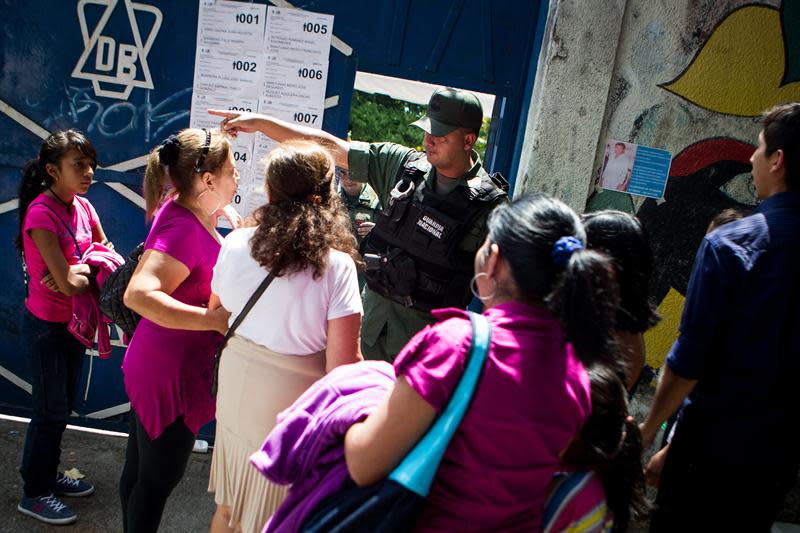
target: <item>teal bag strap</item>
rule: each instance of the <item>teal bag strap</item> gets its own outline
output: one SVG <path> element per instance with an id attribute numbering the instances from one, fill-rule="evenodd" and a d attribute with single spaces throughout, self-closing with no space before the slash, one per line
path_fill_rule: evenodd
<path id="1" fill-rule="evenodd" d="M 426 497 L 443 456 L 469 405 L 487 356 L 491 335 L 491 326 L 487 318 L 479 314 L 469 312 L 472 329 L 472 337 L 470 355 L 463 374 L 445 409 L 429 430 L 396 468 L 390 473 L 389 478 L 422 497 Z"/>

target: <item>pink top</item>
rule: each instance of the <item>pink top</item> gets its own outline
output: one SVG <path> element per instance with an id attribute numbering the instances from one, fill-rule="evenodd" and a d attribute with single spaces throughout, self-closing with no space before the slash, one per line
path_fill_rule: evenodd
<path id="1" fill-rule="evenodd" d="M 552 477 L 559 467 L 559 455 L 590 414 L 591 408 L 589 377 L 569 344 L 565 344 L 560 323 L 549 310 L 509 301 L 484 312 L 492 324 L 492 340 L 487 362 L 469 408 L 445 454 L 418 524 L 417 531 L 535 531 L 540 529 L 544 504 Z M 462 374 L 470 346 L 471 328 L 466 311 L 447 309 L 432 312 L 440 321 L 417 334 L 399 354 L 394 364 L 397 376 L 404 376 L 410 386 L 439 412 L 443 409 Z"/>
<path id="2" fill-rule="evenodd" d="M 92 229 L 100 222 L 97 213 L 88 200 L 79 196 L 74 196 L 73 207 L 68 211 L 62 203 L 42 192 L 30 204 L 25 214 L 22 236 L 25 259 L 30 279 L 26 307 L 33 315 L 45 321 L 66 323 L 70 321 L 72 314 L 72 298 L 63 294 L 49 290 L 41 282 L 47 271 L 47 267 L 29 232 L 34 229 L 43 229 L 55 234 L 63 254 L 70 266 L 80 262 L 81 254 L 88 248 L 92 241 Z M 75 239 L 81 249 L 75 249 Z"/>
<path id="3" fill-rule="evenodd" d="M 210 393 L 213 356 L 222 336 L 216 332 L 167 329 L 142 317 L 133 335 L 122 364 L 125 386 L 131 405 L 151 439 L 157 438 L 166 427 L 183 414 L 185 425 L 194 433 L 215 417 L 215 400 Z M 164 253 L 184 264 L 191 273 L 170 295 L 177 300 L 193 306 L 206 306 L 209 300 L 212 270 L 221 246 L 190 211 L 169 199 L 155 217 L 144 247 Z"/>
<path id="4" fill-rule="evenodd" d="M 101 359 L 110 358 L 112 349 L 107 324 L 113 322 L 100 311 L 98 298 L 99 294 L 98 287 L 102 287 L 109 276 L 120 266 L 124 263 L 124 258 L 101 243 L 94 242 L 84 252 L 80 262 L 96 269 L 95 281 L 97 287 L 72 297 L 72 316 L 67 328 L 78 340 L 88 348 L 93 348 L 97 337 L 97 350 Z"/>

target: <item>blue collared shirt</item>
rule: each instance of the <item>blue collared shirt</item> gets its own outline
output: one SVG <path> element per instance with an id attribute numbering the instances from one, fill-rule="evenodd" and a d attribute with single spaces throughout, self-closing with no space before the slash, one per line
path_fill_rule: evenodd
<path id="1" fill-rule="evenodd" d="M 797 441 L 800 407 L 797 379 L 800 368 L 800 192 L 778 193 L 763 201 L 752 215 L 721 227 L 705 237 L 697 253 L 687 292 L 679 336 L 668 355 L 667 364 L 676 375 L 700 381 L 685 403 L 679 431 L 690 435 L 697 454 L 722 464 L 760 465 L 765 463 L 780 464 L 799 454 Z"/>

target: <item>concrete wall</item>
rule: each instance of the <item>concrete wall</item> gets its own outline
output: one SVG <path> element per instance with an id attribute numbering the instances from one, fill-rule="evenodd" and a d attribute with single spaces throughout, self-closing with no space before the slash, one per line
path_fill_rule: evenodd
<path id="1" fill-rule="evenodd" d="M 726 207 L 748 208 L 755 204 L 748 161 L 757 139 L 760 112 L 776 103 L 800 100 L 800 1 L 766 1 L 754 4 L 745 0 L 621 0 L 598 2 L 554 0 L 532 101 L 516 192 L 541 191 L 561 197 L 577 210 L 619 209 L 638 214 L 651 235 L 657 263 L 652 292 L 664 320 L 646 335 L 649 366 L 659 368 L 675 336 L 692 261 L 711 217 Z M 669 150 L 674 156 L 664 199 L 656 200 L 596 189 L 606 144 L 611 138 Z"/>

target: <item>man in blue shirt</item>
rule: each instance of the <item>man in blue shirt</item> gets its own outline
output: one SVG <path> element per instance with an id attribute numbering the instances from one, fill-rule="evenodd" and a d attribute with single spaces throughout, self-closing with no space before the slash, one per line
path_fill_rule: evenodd
<path id="1" fill-rule="evenodd" d="M 797 392 L 800 363 L 800 102 L 778 106 L 764 115 L 758 146 L 751 158 L 754 183 L 760 202 L 753 215 L 720 227 L 705 237 L 697 254 L 688 288 L 679 336 L 667 357 L 651 410 L 641 427 L 645 446 L 650 446 L 661 423 L 683 403 L 683 410 L 662 471 L 651 531 L 769 531 L 787 493 L 796 479 L 800 460 L 800 397 Z"/>

